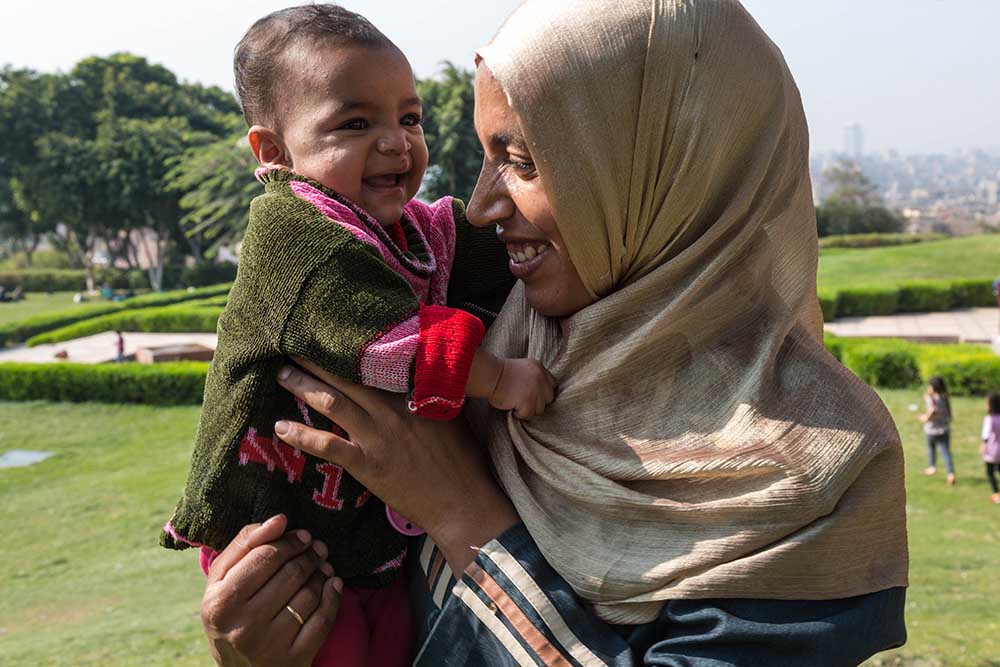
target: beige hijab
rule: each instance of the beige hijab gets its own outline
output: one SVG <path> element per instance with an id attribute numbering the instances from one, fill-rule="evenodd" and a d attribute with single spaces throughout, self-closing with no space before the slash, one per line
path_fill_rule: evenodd
<path id="1" fill-rule="evenodd" d="M 736 0 L 529 0 L 516 11 L 480 55 L 503 87 L 521 121 L 568 250 L 595 302 L 562 324 L 538 315 L 526 305 L 519 285 L 487 338 L 489 349 L 501 355 L 540 358 L 559 380 L 559 396 L 542 416 L 523 422 L 477 405 L 470 410 L 474 422 L 488 434 L 497 474 L 548 562 L 610 623 L 642 623 L 655 618 L 665 600 L 683 598 L 835 599 L 907 584 L 907 565 L 902 454 L 895 426 L 877 395 L 838 364 L 822 347 L 816 313 L 817 230 L 807 167 L 807 130 L 798 90 L 778 50 Z"/>

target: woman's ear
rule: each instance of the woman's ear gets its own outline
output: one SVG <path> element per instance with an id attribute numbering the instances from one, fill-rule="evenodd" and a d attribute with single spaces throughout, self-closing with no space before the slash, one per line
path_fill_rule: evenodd
<path id="1" fill-rule="evenodd" d="M 258 162 L 262 167 L 281 168 L 293 168 L 291 157 L 288 153 L 286 146 L 279 135 L 271 129 L 258 125 L 253 125 L 248 132 L 248 139 L 252 151 Z"/>

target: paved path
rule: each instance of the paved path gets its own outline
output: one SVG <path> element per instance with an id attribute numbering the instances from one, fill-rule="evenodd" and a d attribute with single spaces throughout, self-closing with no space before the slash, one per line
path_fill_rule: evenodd
<path id="1" fill-rule="evenodd" d="M 67 361 L 81 363 L 103 363 L 113 361 L 116 355 L 116 337 L 114 332 L 107 332 L 56 344 L 40 345 L 32 348 L 22 347 L 11 349 L 0 349 L 0 362 L 27 362 L 44 363 L 57 361 L 55 353 L 64 349 L 68 354 Z M 198 344 L 215 349 L 217 338 L 216 334 L 198 333 L 151 333 L 123 332 L 126 356 L 133 355 L 139 348 L 158 347 L 188 343 Z"/>
<path id="2" fill-rule="evenodd" d="M 935 313 L 851 318 L 843 318 L 824 325 L 827 332 L 846 337 L 887 337 L 929 342 L 951 342 L 990 343 L 998 334 L 998 319 L 1000 315 L 997 308 L 978 308 Z"/>
<path id="3" fill-rule="evenodd" d="M 994 308 L 981 308 L 940 313 L 917 314 L 839 319 L 825 325 L 827 331 L 843 337 L 883 337 L 900 338 L 919 341 L 990 343 L 998 333 L 998 310 Z M 55 353 L 64 349 L 68 354 L 68 361 L 83 363 L 106 363 L 115 359 L 115 335 L 112 331 L 100 334 L 52 345 L 43 345 L 31 348 L 0 349 L 0 362 L 10 361 L 43 363 L 56 361 Z M 198 344 L 215 349 L 217 338 L 215 334 L 197 333 L 149 333 L 123 332 L 126 356 L 132 355 L 141 347 L 157 347 L 187 343 Z"/>

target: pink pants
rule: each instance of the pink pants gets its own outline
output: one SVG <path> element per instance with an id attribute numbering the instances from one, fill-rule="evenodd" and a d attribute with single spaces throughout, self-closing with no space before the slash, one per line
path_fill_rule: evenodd
<path id="1" fill-rule="evenodd" d="M 385 588 L 371 589 L 345 587 L 341 597 L 341 603 L 333 628 L 313 662 L 313 667 L 404 667 L 411 664 L 414 636 L 407 589 L 404 581 L 400 580 Z M 206 574 L 217 553 L 203 546 L 199 563 Z"/>

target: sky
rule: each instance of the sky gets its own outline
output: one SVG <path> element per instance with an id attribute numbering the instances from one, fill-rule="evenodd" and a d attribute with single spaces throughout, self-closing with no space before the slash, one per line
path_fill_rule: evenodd
<path id="1" fill-rule="evenodd" d="M 745 5 L 783 52 L 802 93 L 814 151 L 840 150 L 844 145 L 844 127 L 858 122 L 864 127 L 866 151 L 932 152 L 976 148 L 1000 150 L 1000 29 L 1000 0 L 743 0 Z M 182 79 L 231 89 L 231 55 L 235 43 L 254 20 L 297 0 L 173 0 L 169 2 L 142 0 L 49 0 L 32 8 L 31 3 L 0 0 L 0 63 L 46 71 L 68 71 L 80 58 L 128 50 L 169 68 Z M 486 43 L 519 0 L 423 0 L 419 3 L 384 0 L 344 0 L 340 3 L 367 16 L 408 54 L 418 77 L 432 76 L 444 60 L 471 67 L 473 49 Z"/>

